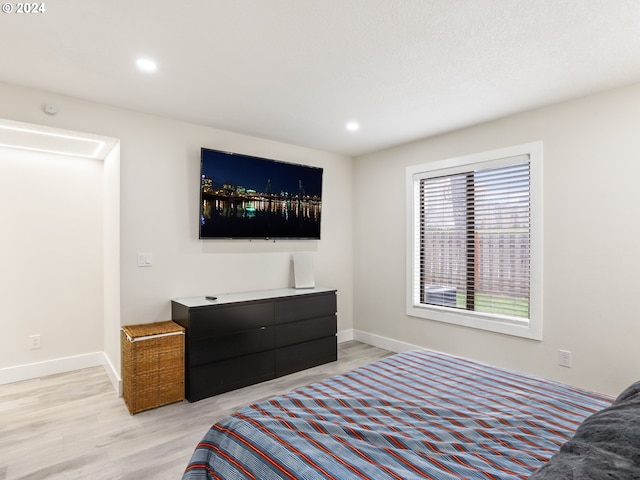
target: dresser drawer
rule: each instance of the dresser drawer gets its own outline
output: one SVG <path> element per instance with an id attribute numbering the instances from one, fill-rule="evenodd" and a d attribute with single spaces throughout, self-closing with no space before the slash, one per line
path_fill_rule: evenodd
<path id="1" fill-rule="evenodd" d="M 210 362 L 213 362 L 273 349 L 275 345 L 274 336 L 274 327 L 261 327 L 257 329 L 247 330 L 213 337 L 195 338 L 191 337 L 188 341 L 187 348 L 188 352 L 187 361 L 189 366 L 195 366 Z"/>
<path id="2" fill-rule="evenodd" d="M 319 365 L 337 360 L 337 340 L 335 336 L 333 336 L 276 349 L 275 364 L 275 373 L 277 377 L 285 375 Z"/>
<path id="3" fill-rule="evenodd" d="M 335 315 L 324 317 L 278 325 L 275 328 L 275 346 L 280 347 L 309 341 L 315 339 L 335 335 L 337 331 L 337 319 Z"/>
<path id="4" fill-rule="evenodd" d="M 216 306 L 194 309 L 190 313 L 190 327 L 188 331 L 188 336 L 202 338 L 227 334 L 247 330 L 270 326 L 273 324 L 274 309 L 273 302 L 258 302 L 254 303 L 223 306 Z"/>
<path id="5" fill-rule="evenodd" d="M 191 368 L 187 369 L 187 383 L 186 394 L 188 401 L 193 402 L 214 395 L 257 383 L 272 379 L 275 375 L 274 366 L 274 350 L 245 356 Z"/>
<path id="6" fill-rule="evenodd" d="M 296 321 L 333 315 L 337 312 L 337 302 L 335 292 L 325 294 L 309 295 L 283 300 L 279 300 L 274 303 L 275 315 L 274 314 L 276 324 L 290 323 Z"/>

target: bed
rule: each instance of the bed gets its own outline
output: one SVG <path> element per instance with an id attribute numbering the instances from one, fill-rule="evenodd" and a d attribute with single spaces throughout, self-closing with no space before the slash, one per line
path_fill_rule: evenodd
<path id="1" fill-rule="evenodd" d="M 560 448 L 571 440 L 585 420 L 616 408 L 612 397 L 517 373 L 457 357 L 425 350 L 419 350 L 391 356 L 344 374 L 244 408 L 211 427 L 195 449 L 182 480 L 219 479 L 376 479 L 526 479 L 535 472 L 540 479 L 584 478 L 560 475 L 561 468 L 546 475 L 545 471 L 567 459 Z M 637 385 L 632 398 L 638 404 Z M 611 418 L 605 417 L 604 424 L 610 424 Z M 569 448 L 569 458 L 576 453 Z M 610 476 L 605 478 L 639 478 Z"/>

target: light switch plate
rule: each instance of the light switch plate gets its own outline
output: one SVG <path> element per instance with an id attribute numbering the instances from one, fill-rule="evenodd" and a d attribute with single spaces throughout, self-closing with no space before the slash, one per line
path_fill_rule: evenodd
<path id="1" fill-rule="evenodd" d="M 152 266 L 153 262 L 153 260 L 152 253 L 146 252 L 141 252 L 143 253 L 138 253 L 137 260 L 137 266 L 140 267 L 148 267 Z"/>

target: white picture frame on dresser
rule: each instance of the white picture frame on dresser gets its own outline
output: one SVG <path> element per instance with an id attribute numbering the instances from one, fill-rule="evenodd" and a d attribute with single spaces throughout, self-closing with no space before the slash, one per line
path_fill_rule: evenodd
<path id="1" fill-rule="evenodd" d="M 315 286 L 313 262 L 313 257 L 311 253 L 297 253 L 293 255 L 294 279 L 294 288 L 299 289 L 314 288 Z"/>

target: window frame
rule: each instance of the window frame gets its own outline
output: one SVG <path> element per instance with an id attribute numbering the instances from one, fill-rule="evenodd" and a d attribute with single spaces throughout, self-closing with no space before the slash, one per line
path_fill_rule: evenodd
<path id="1" fill-rule="evenodd" d="M 543 224 L 542 219 L 543 203 L 542 168 L 543 142 L 539 141 L 407 167 L 406 172 L 407 247 L 406 314 L 410 316 L 537 340 L 542 340 L 542 312 Z M 420 244 L 419 240 L 420 220 L 419 198 L 420 194 L 419 182 L 423 178 L 449 175 L 480 169 L 511 165 L 522 162 L 521 155 L 529 156 L 530 176 L 530 296 L 529 302 L 530 312 L 528 320 L 505 319 L 499 315 L 420 303 Z"/>

